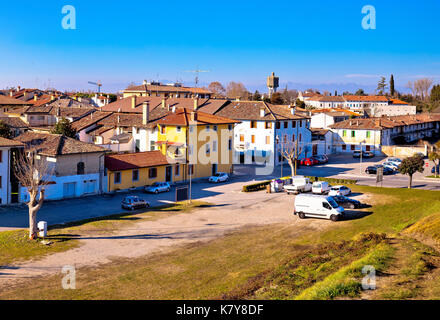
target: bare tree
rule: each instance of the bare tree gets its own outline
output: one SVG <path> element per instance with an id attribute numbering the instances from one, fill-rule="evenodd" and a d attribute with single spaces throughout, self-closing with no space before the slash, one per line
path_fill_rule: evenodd
<path id="1" fill-rule="evenodd" d="M 415 84 L 419 91 L 420 91 L 422 99 L 425 100 L 429 97 L 429 92 L 431 87 L 433 83 L 433 80 L 429 78 L 423 78 L 415 81 Z"/>
<path id="2" fill-rule="evenodd" d="M 29 214 L 29 239 L 34 240 L 37 238 L 37 225 L 36 216 L 44 201 L 45 197 L 45 191 L 44 187 L 48 184 L 48 176 L 51 175 L 52 171 L 49 166 L 47 161 L 42 159 L 38 159 L 35 152 L 30 151 L 26 151 L 17 156 L 15 168 L 15 173 L 16 177 L 22 186 L 26 187 L 29 194 L 29 200 L 28 204 Z"/>
<path id="3" fill-rule="evenodd" d="M 414 82 L 410 81 L 408 81 L 407 85 L 406 83 L 406 88 L 410 89 L 412 95 L 415 96 L 416 96 L 416 92 L 414 84 Z"/>
<path id="4" fill-rule="evenodd" d="M 214 96 L 220 98 L 224 97 L 226 92 L 225 88 L 223 86 L 220 82 L 216 81 L 209 83 L 208 90 L 209 90 L 214 93 Z"/>
<path id="5" fill-rule="evenodd" d="M 285 142 L 281 141 L 281 153 L 285 160 L 286 159 L 291 169 L 292 177 L 296 176 L 297 168 L 297 163 L 298 159 L 302 152 L 302 147 L 299 145 L 298 140 L 294 140 L 296 141 Z"/>
<path id="6" fill-rule="evenodd" d="M 235 99 L 248 99 L 249 97 L 249 93 L 245 86 L 240 82 L 230 82 L 227 87 L 226 91 L 227 97 Z"/>

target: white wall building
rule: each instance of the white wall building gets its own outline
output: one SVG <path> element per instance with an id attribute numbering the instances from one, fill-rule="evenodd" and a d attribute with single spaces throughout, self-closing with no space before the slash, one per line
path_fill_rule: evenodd
<path id="1" fill-rule="evenodd" d="M 18 199 L 14 200 L 12 195 L 15 194 L 18 189 L 18 184 L 14 185 L 13 180 L 13 173 L 11 169 L 12 163 L 11 165 L 12 159 L 11 155 L 13 149 L 23 148 L 23 145 L 19 142 L 3 138 L 0 137 L 0 205 L 9 204 L 13 202 L 17 202 Z M 17 190 L 14 189 L 17 188 Z"/>

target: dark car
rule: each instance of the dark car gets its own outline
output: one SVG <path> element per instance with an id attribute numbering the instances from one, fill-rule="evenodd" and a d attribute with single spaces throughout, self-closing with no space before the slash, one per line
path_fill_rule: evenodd
<path id="1" fill-rule="evenodd" d="M 347 196 L 338 195 L 340 196 L 333 196 L 333 198 L 336 202 L 336 203 L 344 208 L 353 209 L 360 208 L 362 207 L 362 203 L 360 201 L 346 197 Z"/>
<path id="2" fill-rule="evenodd" d="M 368 159 L 370 158 L 374 158 L 375 154 L 369 151 L 363 151 L 362 154 L 362 158 Z M 361 157 L 361 152 L 358 150 L 357 150 L 353 152 L 353 158 L 357 158 L 357 159 Z"/>
<path id="3" fill-rule="evenodd" d="M 142 199 L 137 196 L 127 196 L 122 200 L 121 205 L 122 209 L 133 210 L 144 208 L 146 208 L 150 207 L 150 203 Z"/>
<path id="4" fill-rule="evenodd" d="M 394 171 L 392 169 L 385 167 L 379 166 L 381 165 L 377 165 L 375 166 L 368 166 L 365 171 L 365 173 L 370 174 L 377 174 L 377 169 L 382 167 L 383 169 L 383 175 L 389 175 L 394 174 Z"/>
<path id="5" fill-rule="evenodd" d="M 431 171 L 431 173 L 435 174 L 436 172 L 436 166 L 434 166 Z M 440 165 L 437 165 L 437 173 L 440 173 Z"/>

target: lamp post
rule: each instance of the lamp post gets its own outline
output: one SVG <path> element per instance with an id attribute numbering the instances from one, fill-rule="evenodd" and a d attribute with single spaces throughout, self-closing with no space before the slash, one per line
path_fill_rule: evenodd
<path id="1" fill-rule="evenodd" d="M 360 142 L 360 175 L 362 175 L 362 157 L 363 155 L 362 144 L 366 142 L 364 141 L 366 140 Z"/>
<path id="2" fill-rule="evenodd" d="M 283 145 L 281 141 L 281 179 L 283 176 Z M 278 135 L 276 137 L 277 145 L 280 144 L 280 139 Z"/>

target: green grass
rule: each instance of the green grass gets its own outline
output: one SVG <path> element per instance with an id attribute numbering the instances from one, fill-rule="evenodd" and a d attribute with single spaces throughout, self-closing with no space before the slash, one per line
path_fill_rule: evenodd
<path id="1" fill-rule="evenodd" d="M 145 220 L 156 220 L 180 213 L 189 213 L 198 208 L 210 206 L 210 204 L 202 201 L 194 201 L 190 204 L 186 203 L 179 203 L 153 208 L 143 212 L 136 212 L 124 213 L 74 222 L 63 225 L 53 226 L 49 228 L 47 240 L 52 244 L 44 245 L 41 240 L 33 241 L 28 240 L 28 230 L 17 230 L 0 232 L 0 266 L 31 259 L 39 259 L 49 254 L 65 251 L 76 247 L 80 245 L 77 235 L 83 233 L 94 232 L 94 234 L 104 234 L 113 233 L 124 227 L 127 227 L 138 221 Z"/>

